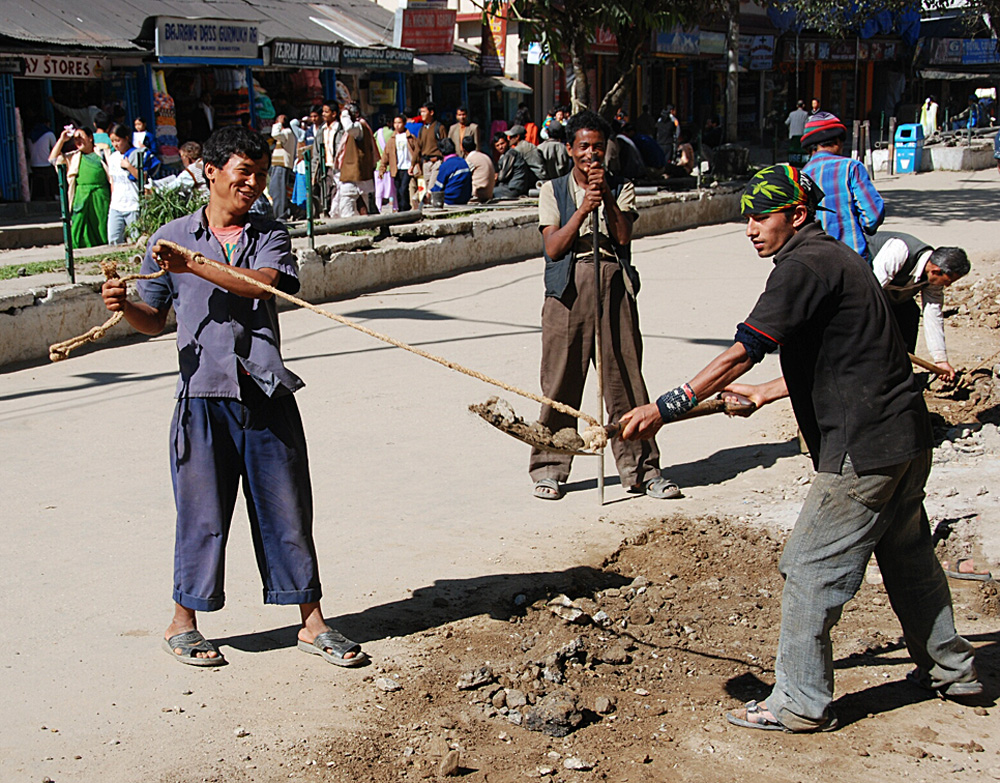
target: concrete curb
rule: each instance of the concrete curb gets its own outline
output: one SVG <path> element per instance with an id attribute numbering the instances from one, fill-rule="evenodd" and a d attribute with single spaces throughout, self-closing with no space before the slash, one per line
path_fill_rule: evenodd
<path id="1" fill-rule="evenodd" d="M 365 293 L 452 275 L 474 269 L 540 256 L 541 246 L 535 208 L 477 214 L 393 227 L 390 238 L 377 243 L 370 237 L 330 237 L 331 243 L 309 250 L 304 239 L 292 241 L 300 264 L 301 297 L 312 302 L 342 300 Z M 99 295 L 101 279 L 94 277 L 77 283 L 31 287 L 22 292 L 0 296 L 0 369 L 18 363 L 46 360 L 51 344 L 74 337 L 107 320 L 108 314 Z M 637 199 L 640 213 L 636 236 L 645 236 L 738 219 L 740 188 L 690 193 L 667 193 Z M 116 341 L 136 333 L 124 322 L 111 330 L 103 342 Z"/>

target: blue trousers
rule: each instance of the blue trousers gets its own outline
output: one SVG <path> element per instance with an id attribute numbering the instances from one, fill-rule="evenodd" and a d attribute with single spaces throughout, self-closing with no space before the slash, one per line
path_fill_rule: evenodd
<path id="1" fill-rule="evenodd" d="M 292 394 L 270 399 L 251 382 L 242 384 L 244 400 L 187 398 L 178 400 L 171 428 L 171 468 L 177 512 L 173 600 L 195 611 L 214 611 L 224 607 L 225 552 L 239 485 L 242 480 L 258 568 L 263 582 L 265 603 L 286 605 L 316 602 L 321 596 L 317 558 L 312 535 L 313 511 L 305 437 L 297 407 Z"/>
<path id="2" fill-rule="evenodd" d="M 924 487 L 931 465 L 930 449 L 911 461 L 858 476 L 847 456 L 840 474 L 820 472 L 816 476 L 778 565 L 785 581 L 782 597 L 782 618 L 773 692 L 766 699 L 767 708 L 789 729 L 800 731 L 815 729 L 832 717 L 830 710 L 833 693 L 833 659 L 830 630 L 840 618 L 843 605 L 858 592 L 870 556 L 874 551 L 892 607 L 901 624 L 908 650 L 914 663 L 928 674 L 934 688 L 976 680 L 972 646 L 956 632 L 947 580 L 935 555 L 929 524 L 923 505 Z"/>

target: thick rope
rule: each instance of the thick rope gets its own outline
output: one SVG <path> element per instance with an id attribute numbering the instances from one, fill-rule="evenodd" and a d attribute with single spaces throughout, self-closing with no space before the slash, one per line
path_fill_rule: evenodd
<path id="1" fill-rule="evenodd" d="M 190 263 L 213 266 L 240 280 L 301 307 L 354 329 L 374 338 L 425 358 L 458 372 L 547 406 L 563 413 L 585 421 L 589 426 L 580 434 L 591 448 L 600 448 L 607 443 L 605 431 L 594 417 L 562 403 L 511 385 L 355 323 L 342 316 L 320 308 L 306 301 L 253 278 L 233 267 L 206 257 L 202 254 L 166 240 L 159 240 L 159 244 L 185 256 Z M 55 361 L 66 358 L 70 350 L 83 344 L 100 338 L 107 330 L 121 319 L 122 313 L 118 312 L 104 324 L 76 338 L 50 347 L 50 360 Z M 150 279 L 161 276 L 165 270 L 152 275 L 131 275 L 121 279 L 125 281 L 136 279 Z M 111 274 L 105 271 L 108 278 L 117 277 L 117 273 Z"/>
<path id="2" fill-rule="evenodd" d="M 104 337 L 109 330 L 121 321 L 124 316 L 123 311 L 117 311 L 107 321 L 83 334 L 65 341 L 51 345 L 49 358 L 54 363 L 68 358 L 71 351 L 89 342 L 95 342 Z M 118 279 L 125 283 L 135 280 L 146 279 L 155 279 L 165 274 L 167 270 L 161 270 L 156 273 L 146 275 L 134 274 L 119 278 L 116 261 L 100 261 L 100 267 L 107 280 Z"/>

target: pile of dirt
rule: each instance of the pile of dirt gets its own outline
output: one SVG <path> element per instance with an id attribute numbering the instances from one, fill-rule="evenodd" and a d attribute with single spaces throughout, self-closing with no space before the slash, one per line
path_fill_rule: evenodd
<path id="1" fill-rule="evenodd" d="M 973 279 L 964 279 L 958 281 L 948 289 L 946 316 L 950 316 L 949 324 L 958 327 L 971 324 L 992 329 L 1000 328 L 1000 273 L 994 272 Z"/>
<path id="2" fill-rule="evenodd" d="M 383 782 L 461 775 L 463 779 L 499 783 L 537 779 L 545 781 L 608 780 L 614 781 L 715 780 L 738 774 L 740 751 L 720 752 L 734 742 L 760 742 L 760 734 L 725 727 L 723 711 L 768 694 L 780 621 L 779 541 L 765 533 L 724 519 L 669 520 L 629 542 L 599 567 L 580 569 L 569 584 L 554 585 L 542 595 L 498 594 L 496 611 L 422 633 L 407 660 L 382 660 L 365 679 L 369 689 L 362 705 L 364 724 L 308 750 L 313 766 L 301 766 L 300 779 Z M 834 632 L 839 688 L 857 691 L 836 705 L 841 721 L 849 725 L 886 709 L 880 688 L 887 678 L 902 680 L 906 660 L 888 660 L 902 649 L 882 585 L 865 583 Z M 847 754 L 835 764 L 863 771 L 862 759 L 879 751 L 882 766 L 894 764 L 884 757 L 886 734 L 866 728 L 845 741 L 843 732 L 828 741 L 839 746 L 792 753 L 783 769 L 790 774 L 833 753 Z M 899 681 L 895 698 L 923 699 L 914 686 Z M 911 761 L 906 732 L 901 732 L 898 764 Z M 973 601 L 988 606 L 997 596 L 975 594 Z M 664 777 L 665 770 L 688 766 L 685 775 Z M 943 758 L 922 750 L 924 758 Z"/>

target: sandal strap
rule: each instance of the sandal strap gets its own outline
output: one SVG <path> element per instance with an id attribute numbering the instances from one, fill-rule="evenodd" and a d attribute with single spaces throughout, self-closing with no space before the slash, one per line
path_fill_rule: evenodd
<path id="1" fill-rule="evenodd" d="M 205 638 L 201 632 L 196 629 L 177 634 L 171 637 L 167 640 L 167 644 L 173 649 L 180 648 L 182 651 L 181 655 L 188 655 L 199 652 L 217 652 L 214 646 Z"/>
<path id="2" fill-rule="evenodd" d="M 313 643 L 316 648 L 323 650 L 330 649 L 337 657 L 343 657 L 349 652 L 360 651 L 361 645 L 348 639 L 337 630 L 331 629 L 317 635 Z"/>

